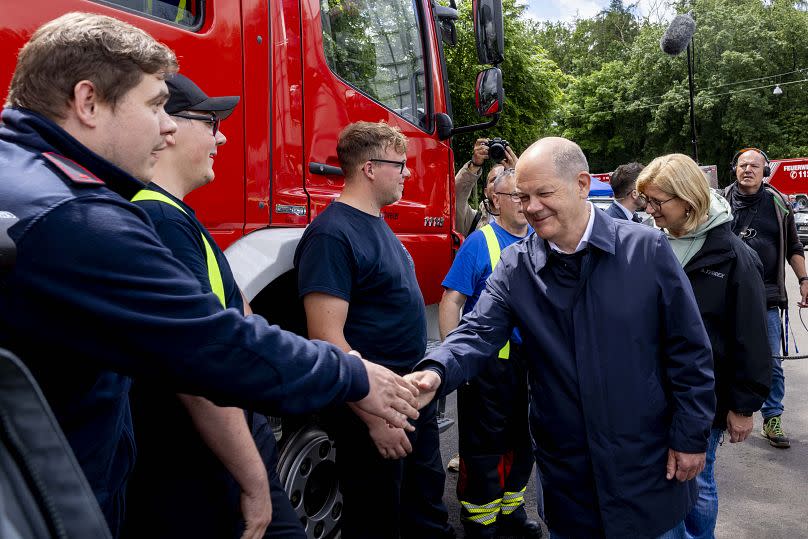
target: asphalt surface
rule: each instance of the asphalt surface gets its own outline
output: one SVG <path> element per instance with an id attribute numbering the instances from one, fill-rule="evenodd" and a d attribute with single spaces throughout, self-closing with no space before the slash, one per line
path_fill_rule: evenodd
<path id="1" fill-rule="evenodd" d="M 730 444 L 727 440 L 717 451 L 716 474 L 719 491 L 719 512 L 716 534 L 717 539 L 734 539 L 755 538 L 778 539 L 808 538 L 808 400 L 805 395 L 808 390 L 808 359 L 784 360 L 786 383 L 785 411 L 783 415 L 783 427 L 791 442 L 791 449 L 778 449 L 770 446 L 767 440 L 760 435 L 762 421 L 759 414 L 755 414 L 755 427 L 752 434 L 744 443 Z M 787 281 L 791 306 L 789 311 L 790 321 L 789 352 L 795 356 L 794 337 L 800 354 L 808 354 L 808 331 L 801 324 L 795 298 L 799 297 L 797 281 L 789 267 Z M 460 538 L 465 537 L 459 519 L 460 510 L 455 493 L 457 474 L 448 472 L 444 499 L 449 509 L 451 522 Z M 455 425 L 441 436 L 441 449 L 445 465 L 457 449 L 457 430 Z M 536 519 L 535 475 L 527 489 L 525 498 L 528 514 Z M 447 399 L 446 412 L 451 417 L 456 418 L 455 400 L 453 395 Z M 802 316 L 808 326 L 808 308 Z"/>

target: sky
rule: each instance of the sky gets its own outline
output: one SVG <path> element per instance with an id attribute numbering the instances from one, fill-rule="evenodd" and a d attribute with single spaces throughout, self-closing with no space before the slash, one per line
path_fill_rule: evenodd
<path id="1" fill-rule="evenodd" d="M 571 21 L 577 16 L 581 18 L 590 18 L 609 5 L 609 0 L 521 0 L 528 5 L 527 15 L 535 19 L 543 21 Z M 646 15 L 650 5 L 658 5 L 662 2 L 651 0 L 639 0 L 639 15 Z M 629 5 L 632 1 L 625 1 L 624 5 Z"/>

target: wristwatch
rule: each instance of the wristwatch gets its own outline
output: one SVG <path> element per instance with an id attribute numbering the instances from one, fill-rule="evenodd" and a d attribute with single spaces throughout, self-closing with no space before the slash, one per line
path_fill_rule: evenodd
<path id="1" fill-rule="evenodd" d="M 753 416 L 753 412 L 746 412 L 734 411 L 735 414 L 740 416 L 747 417 L 751 417 Z"/>
<path id="2" fill-rule="evenodd" d="M 799 284 L 801 284 L 806 281 L 808 281 L 808 276 L 804 276 L 806 277 L 800 277 L 798 280 Z"/>

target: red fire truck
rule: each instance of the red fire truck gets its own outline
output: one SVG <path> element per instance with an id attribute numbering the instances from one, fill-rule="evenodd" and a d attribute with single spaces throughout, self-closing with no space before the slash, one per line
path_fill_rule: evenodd
<path id="1" fill-rule="evenodd" d="M 476 75 L 476 109 L 490 120 L 473 126 L 453 127 L 443 47 L 455 44 L 457 10 L 430 0 L 40 0 L 31 2 L 0 0 L 0 87 L 7 89 L 16 59 L 16 52 L 39 25 L 68 11 L 90 11 L 118 17 L 143 29 L 176 51 L 182 72 L 194 79 L 211 95 L 241 95 L 240 105 L 224 126 L 229 143 L 217 158 L 217 181 L 190 196 L 189 201 L 228 256 L 237 280 L 249 299 L 255 312 L 286 328 L 303 332 L 303 311 L 297 296 L 291 258 L 305 227 L 340 192 L 343 181 L 335 153 L 338 134 L 349 122 L 383 120 L 399 128 L 409 138 L 408 165 L 412 172 L 401 201 L 384 209 L 384 216 L 412 256 L 430 317 L 430 335 L 437 339 L 437 304 L 441 294 L 440 283 L 448 269 L 459 238 L 453 231 L 454 212 L 452 135 L 494 126 L 503 103 L 502 74 L 496 66 L 503 60 L 501 0 L 474 0 L 473 10 L 479 63 L 494 65 Z M 308 419 L 283 418 L 279 469 L 282 479 L 310 537 L 328 537 L 337 534 L 341 505 L 333 464 L 334 448 L 326 434 Z"/>

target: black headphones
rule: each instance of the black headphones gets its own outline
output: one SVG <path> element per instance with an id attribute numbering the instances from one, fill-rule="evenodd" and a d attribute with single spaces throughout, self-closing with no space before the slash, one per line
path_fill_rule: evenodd
<path id="1" fill-rule="evenodd" d="M 737 162 L 740 156 L 748 151 L 754 151 L 758 153 L 764 157 L 765 161 L 765 165 L 763 169 L 763 174 L 764 178 L 771 175 L 770 159 L 764 151 L 757 148 L 751 147 L 742 149 L 736 152 L 732 159 L 730 168 L 733 178 L 737 178 L 736 173 Z"/>

